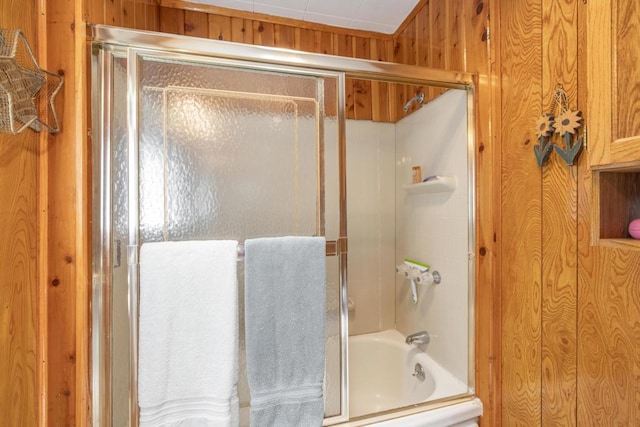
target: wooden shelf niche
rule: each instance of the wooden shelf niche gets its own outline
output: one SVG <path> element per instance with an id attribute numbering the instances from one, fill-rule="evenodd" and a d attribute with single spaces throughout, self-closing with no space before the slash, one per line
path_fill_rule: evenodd
<path id="1" fill-rule="evenodd" d="M 631 164 L 625 167 L 606 167 L 595 169 L 593 178 L 595 195 L 594 200 L 597 204 L 594 211 L 597 212 L 597 221 L 594 221 L 594 240 L 596 244 L 609 246 L 633 248 L 640 250 L 640 240 L 632 239 L 628 232 L 628 225 L 633 219 L 640 218 L 640 164 Z"/>

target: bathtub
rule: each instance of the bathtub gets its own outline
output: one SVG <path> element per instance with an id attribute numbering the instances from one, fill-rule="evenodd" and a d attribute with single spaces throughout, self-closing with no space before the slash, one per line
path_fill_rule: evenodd
<path id="1" fill-rule="evenodd" d="M 414 345 L 405 344 L 403 335 L 393 329 L 380 332 L 349 337 L 349 413 L 350 419 L 425 402 L 468 394 L 468 386 L 443 368 L 424 352 Z M 355 425 L 377 425 L 386 427 L 401 426 L 474 426 L 482 412 L 482 406 L 478 398 L 466 401 L 389 420 L 388 414 L 381 418 L 388 420 L 377 423 L 373 418 L 366 424 L 352 424 Z M 424 382 L 414 375 L 416 363 L 423 367 L 425 375 Z"/>

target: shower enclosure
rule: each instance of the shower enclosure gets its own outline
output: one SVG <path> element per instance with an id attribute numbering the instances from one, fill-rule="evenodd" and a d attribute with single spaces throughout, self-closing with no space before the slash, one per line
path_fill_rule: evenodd
<path id="1" fill-rule="evenodd" d="M 468 75 L 333 57 L 97 26 L 93 28 L 92 59 L 94 152 L 93 339 L 93 425 L 137 425 L 138 260 L 139 246 L 147 242 L 210 239 L 244 239 L 264 236 L 307 235 L 325 236 L 327 243 L 325 426 L 349 421 L 348 327 L 347 244 L 347 129 L 344 111 L 344 77 L 355 77 L 460 89 L 467 106 L 472 107 L 471 79 Z M 249 397 L 244 368 L 244 334 L 240 327 L 240 388 L 241 424 L 245 426 Z M 472 368 L 464 381 L 466 390 L 448 397 L 473 396 Z M 473 171 L 471 126 L 467 124 L 469 145 L 468 170 Z M 473 173 L 469 173 L 469 204 L 473 207 Z M 473 242 L 473 213 L 469 214 L 470 246 Z M 238 267 L 240 291 L 244 280 Z M 471 279 L 468 305 L 473 301 Z M 466 357 L 471 364 L 472 345 Z M 472 343 L 470 331 L 464 339 Z M 245 315 L 241 304 L 240 319 Z"/>

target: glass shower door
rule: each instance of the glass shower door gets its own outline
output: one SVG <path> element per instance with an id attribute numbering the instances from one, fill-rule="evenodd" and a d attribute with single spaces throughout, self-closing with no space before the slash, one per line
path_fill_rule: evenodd
<path id="1" fill-rule="evenodd" d="M 108 53 L 106 76 L 110 76 L 111 98 L 108 139 L 103 142 L 102 155 L 109 159 L 110 166 L 102 178 L 108 185 L 107 209 L 109 258 L 104 264 L 109 266 L 109 334 L 110 357 L 108 361 L 110 413 L 111 425 L 137 425 L 137 328 L 138 276 L 137 255 L 140 244 L 148 242 L 211 239 L 233 239 L 242 242 L 247 238 L 292 235 L 321 235 L 327 239 L 327 289 L 325 417 L 344 416 L 344 345 L 346 328 L 341 323 L 340 300 L 342 257 L 338 249 L 341 229 L 339 174 L 338 100 L 337 96 L 340 76 L 269 67 L 258 69 L 253 64 L 204 60 L 199 58 L 115 49 Z M 248 425 L 243 413 L 249 402 L 244 353 L 243 266 L 239 263 L 238 274 L 240 293 L 240 382 L 241 425 Z"/>

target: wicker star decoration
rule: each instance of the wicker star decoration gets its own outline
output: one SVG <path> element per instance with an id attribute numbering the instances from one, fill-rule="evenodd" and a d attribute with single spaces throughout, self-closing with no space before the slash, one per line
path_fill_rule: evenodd
<path id="1" fill-rule="evenodd" d="M 41 131 L 44 126 L 51 133 L 59 132 L 59 125 L 54 105 L 54 98 L 59 91 L 63 83 L 62 77 L 41 68 L 38 64 L 24 35 L 21 30 L 14 30 L 0 29 L 0 132 L 15 134 L 20 133 L 28 127 L 36 131 Z"/>

